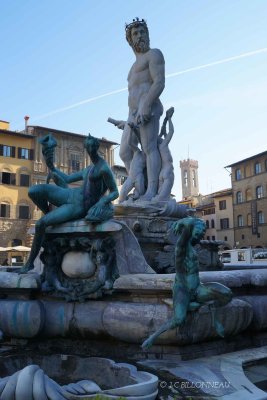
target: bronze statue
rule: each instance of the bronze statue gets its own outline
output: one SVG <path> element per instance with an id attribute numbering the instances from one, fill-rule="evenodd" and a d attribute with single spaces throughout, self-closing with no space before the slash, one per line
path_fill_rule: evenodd
<path id="1" fill-rule="evenodd" d="M 175 249 L 175 263 L 176 273 L 173 288 L 173 302 L 174 314 L 172 318 L 164 324 L 142 344 L 142 348 L 149 348 L 157 337 L 166 331 L 182 325 L 186 319 L 188 311 L 196 311 L 203 305 L 208 303 L 210 307 L 212 318 L 212 324 L 220 336 L 224 337 L 224 329 L 221 323 L 216 319 L 215 312 L 217 307 L 223 306 L 230 302 L 232 298 L 232 293 L 230 289 L 219 283 L 213 282 L 202 284 L 199 277 L 199 263 L 197 254 L 194 247 L 203 238 L 206 229 L 205 222 L 198 218 L 186 217 L 173 224 L 173 229 L 174 233 L 179 235 Z"/>
<path id="2" fill-rule="evenodd" d="M 43 144 L 42 152 L 50 171 L 48 176 L 47 183 L 51 178 L 56 185 L 46 183 L 32 186 L 29 189 L 29 196 L 45 215 L 36 222 L 35 229 L 35 234 L 31 251 L 28 259 L 25 265 L 19 272 L 24 273 L 34 268 L 34 261 L 38 254 L 43 242 L 46 227 L 85 217 L 87 221 L 96 223 L 112 218 L 113 214 L 113 208 L 111 201 L 115 200 L 119 195 L 115 180 L 112 171 L 107 163 L 98 153 L 99 143 L 98 139 L 89 135 L 85 140 L 84 144 L 93 164 L 78 172 L 68 175 L 56 168 L 53 163 L 53 155 L 56 142 L 52 136 L 48 135 L 39 141 Z M 83 180 L 83 184 L 77 188 L 68 188 L 68 183 L 70 183 Z M 50 211 L 49 203 L 57 207 Z M 105 195 L 108 190 L 109 194 Z"/>

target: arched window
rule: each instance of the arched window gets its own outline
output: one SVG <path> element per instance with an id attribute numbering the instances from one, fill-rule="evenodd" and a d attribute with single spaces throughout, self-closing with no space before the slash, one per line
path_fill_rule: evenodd
<path id="1" fill-rule="evenodd" d="M 70 154 L 69 164 L 70 172 L 73 173 L 79 171 L 83 168 L 81 168 L 82 162 L 82 154 L 77 152 L 73 152 L 71 153 Z"/>
<path id="2" fill-rule="evenodd" d="M 214 219 L 211 219 L 211 228 L 215 228 L 215 224 Z"/>
<path id="3" fill-rule="evenodd" d="M 244 225 L 243 216 L 242 215 L 238 215 L 237 219 L 237 223 L 238 227 L 243 227 Z"/>
<path id="4" fill-rule="evenodd" d="M 261 163 L 257 162 L 256 162 L 254 166 L 255 175 L 256 174 L 258 174 L 262 172 Z"/>
<path id="5" fill-rule="evenodd" d="M 264 215 L 262 211 L 259 211 L 257 214 L 258 224 L 263 224 L 264 222 Z"/>
<path id="6" fill-rule="evenodd" d="M 263 186 L 259 185 L 261 186 L 257 186 L 256 189 L 256 198 L 258 199 L 263 198 Z"/>
<path id="7" fill-rule="evenodd" d="M 209 229 L 209 220 L 206 220 L 206 229 Z"/>
<path id="8" fill-rule="evenodd" d="M 241 170 L 240 169 L 236 169 L 235 173 L 236 179 L 236 180 L 240 180 L 242 177 Z"/>
<path id="9" fill-rule="evenodd" d="M 192 172 L 192 178 L 193 186 L 196 187 L 196 173 L 194 169 Z"/>
<path id="10" fill-rule="evenodd" d="M 184 170 L 184 184 L 187 188 L 188 184 L 188 174 L 187 170 Z"/>
<path id="11" fill-rule="evenodd" d="M 246 201 L 248 201 L 252 200 L 252 193 L 250 188 L 246 190 Z"/>
<path id="12" fill-rule="evenodd" d="M 30 175 L 26 174 L 20 174 L 20 186 L 25 187 L 29 187 L 30 185 Z"/>
<path id="13" fill-rule="evenodd" d="M 12 247 L 17 246 L 23 245 L 22 244 L 22 240 L 20 239 L 13 239 L 11 245 Z"/>
<path id="14" fill-rule="evenodd" d="M 252 217 L 250 212 L 248 215 L 247 213 L 247 225 L 250 226 L 252 225 Z"/>
<path id="15" fill-rule="evenodd" d="M 29 219 L 30 217 L 30 209 L 28 205 L 18 205 L 18 218 L 21 219 Z"/>
<path id="16" fill-rule="evenodd" d="M 242 192 L 240 191 L 239 190 L 236 194 L 236 203 L 242 203 L 243 199 Z"/>
<path id="17" fill-rule="evenodd" d="M 1 203 L 0 206 L 0 217 L 5 218 L 10 218 L 10 204 L 6 203 Z"/>

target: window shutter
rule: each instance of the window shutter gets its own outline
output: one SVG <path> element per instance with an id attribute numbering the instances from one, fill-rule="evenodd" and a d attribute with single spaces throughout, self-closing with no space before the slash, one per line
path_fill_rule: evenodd
<path id="1" fill-rule="evenodd" d="M 34 149 L 30 149 L 29 153 L 30 155 L 29 159 L 32 160 L 34 160 Z"/>
<path id="2" fill-rule="evenodd" d="M 0 156 L 3 156 L 3 146 L 4 145 L 0 144 Z"/>
<path id="3" fill-rule="evenodd" d="M 18 158 L 21 159 L 21 150 L 22 150 L 19 146 L 18 148 Z"/>
<path id="4" fill-rule="evenodd" d="M 11 148 L 11 157 L 15 158 L 15 152 L 16 148 L 17 147 L 13 146 Z"/>
<path id="5" fill-rule="evenodd" d="M 16 174 L 15 173 L 11 173 L 10 176 L 10 184 L 12 185 L 16 185 Z"/>

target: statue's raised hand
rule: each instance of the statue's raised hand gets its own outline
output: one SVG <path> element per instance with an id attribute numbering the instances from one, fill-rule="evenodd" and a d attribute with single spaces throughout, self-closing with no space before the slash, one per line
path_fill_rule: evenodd
<path id="1" fill-rule="evenodd" d="M 168 119 L 172 118 L 172 117 L 174 113 L 174 107 L 169 108 L 166 112 L 166 118 Z"/>
<path id="2" fill-rule="evenodd" d="M 62 176 L 59 175 L 56 171 L 55 169 L 54 171 L 50 171 L 49 175 L 50 179 L 52 179 L 55 183 L 56 185 L 61 187 L 66 188 L 68 187 L 67 183 L 65 181 Z"/>
<path id="3" fill-rule="evenodd" d="M 43 155 L 47 166 L 50 170 L 54 170 L 55 169 L 54 162 L 54 148 L 44 148 L 43 147 L 42 152 Z"/>

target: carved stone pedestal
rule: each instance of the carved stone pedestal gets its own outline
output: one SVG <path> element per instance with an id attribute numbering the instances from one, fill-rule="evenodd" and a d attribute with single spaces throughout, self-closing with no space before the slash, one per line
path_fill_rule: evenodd
<path id="1" fill-rule="evenodd" d="M 43 290 L 52 291 L 68 300 L 82 301 L 88 298 L 97 298 L 102 296 L 103 289 L 111 289 L 114 281 L 119 275 L 116 262 L 115 241 L 115 233 L 122 229 L 120 225 L 110 221 L 100 224 L 89 224 L 84 221 L 75 221 L 73 222 L 47 228 L 41 259 L 44 264 L 44 276 Z"/>
<path id="2" fill-rule="evenodd" d="M 133 232 L 139 243 L 147 263 L 158 273 L 167 272 L 174 272 L 174 248 L 177 238 L 170 229 L 172 224 L 180 218 L 186 216 L 189 210 L 187 206 L 179 205 L 173 200 L 172 201 L 155 203 L 147 202 L 127 202 L 115 206 L 115 216 L 116 220 L 124 222 Z"/>
<path id="3" fill-rule="evenodd" d="M 99 224 L 88 223 L 84 220 L 78 220 L 47 228 L 42 252 L 40 257 L 44 265 L 42 290 L 52 292 L 55 296 L 62 297 L 69 301 L 83 301 L 86 299 L 101 297 L 103 293 L 111 290 L 115 279 L 124 274 L 135 273 L 151 273 L 155 272 L 147 265 L 139 245 L 131 230 L 124 224 L 112 220 Z"/>

